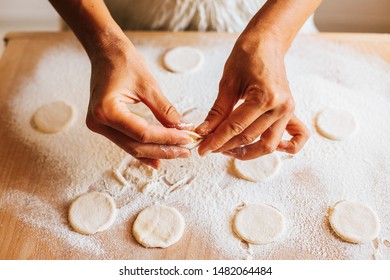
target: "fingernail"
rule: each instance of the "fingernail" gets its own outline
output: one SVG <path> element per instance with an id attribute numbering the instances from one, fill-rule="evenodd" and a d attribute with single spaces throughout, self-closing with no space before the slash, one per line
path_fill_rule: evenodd
<path id="1" fill-rule="evenodd" d="M 277 149 L 275 150 L 282 152 L 286 152 L 286 149 L 282 147 L 277 147 Z"/>
<path id="2" fill-rule="evenodd" d="M 209 121 L 205 121 L 198 127 L 197 131 L 199 131 L 199 134 L 203 135 L 208 134 L 209 130 L 208 129 L 209 125 Z"/>
<path id="3" fill-rule="evenodd" d="M 160 163 L 148 163 L 150 164 L 146 164 L 154 169 L 159 170 L 160 168 Z"/>
<path id="4" fill-rule="evenodd" d="M 277 147 L 276 150 L 278 151 L 285 152 L 287 147 L 287 144 L 283 141 L 281 141 Z"/>

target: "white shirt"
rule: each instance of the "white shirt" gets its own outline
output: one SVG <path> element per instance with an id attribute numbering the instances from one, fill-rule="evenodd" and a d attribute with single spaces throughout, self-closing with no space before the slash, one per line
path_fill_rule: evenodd
<path id="1" fill-rule="evenodd" d="M 250 20 L 267 0 L 106 0 L 105 2 L 113 17 L 122 29 L 127 30 L 158 30 L 181 31 L 187 30 L 206 31 L 239 32 L 243 30 Z M 309 32 L 317 31 L 311 18 L 303 29 Z"/>

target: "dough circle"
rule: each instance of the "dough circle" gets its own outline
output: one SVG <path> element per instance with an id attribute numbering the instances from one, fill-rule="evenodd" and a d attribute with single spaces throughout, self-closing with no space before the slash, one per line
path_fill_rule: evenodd
<path id="1" fill-rule="evenodd" d="M 62 101 L 59 101 L 47 104 L 38 109 L 33 116 L 32 122 L 38 131 L 45 133 L 52 134 L 60 132 L 64 130 L 72 124 L 74 120 L 75 113 L 72 107 L 66 103 Z"/>
<path id="2" fill-rule="evenodd" d="M 82 195 L 75 199 L 70 206 L 68 218 L 71 226 L 76 231 L 83 234 L 94 234 L 108 229 L 115 221 L 117 211 L 115 203 L 112 197 L 105 193 L 97 192 L 90 192 Z"/>
<path id="3" fill-rule="evenodd" d="M 348 138 L 354 134 L 357 128 L 357 123 L 355 117 L 350 113 L 346 111 L 338 109 L 333 108 L 329 108 L 321 112 L 318 116 L 316 122 L 316 127 L 318 132 L 323 136 L 329 139 L 334 140 L 343 140 Z"/>
<path id="4" fill-rule="evenodd" d="M 285 220 L 282 214 L 277 209 L 265 204 L 251 204 L 243 207 L 236 214 L 233 223 L 233 230 L 238 236 L 249 243 L 258 244 L 266 244 L 275 241 L 282 235 L 285 230 Z"/>
<path id="5" fill-rule="evenodd" d="M 170 71 L 177 73 L 181 73 L 190 72 L 198 68 L 203 62 L 203 56 L 201 52 L 197 49 L 190 47 L 182 46 L 184 47 L 178 47 L 174 48 L 167 52 L 164 56 L 164 64 L 166 68 Z"/>
<path id="6" fill-rule="evenodd" d="M 252 160 L 243 161 L 236 159 L 234 161 L 234 165 L 237 175 L 241 178 L 249 181 L 256 182 L 263 182 L 274 176 L 278 171 L 280 169 L 281 163 L 280 157 L 276 153 L 272 153 Z"/>
<path id="7" fill-rule="evenodd" d="M 379 235 L 380 227 L 380 222 L 375 212 L 367 206 L 359 202 L 353 201 L 340 201 L 330 210 L 329 221 L 332 228 L 339 237 L 348 242 L 355 243 L 361 243 L 368 242 L 374 239 Z"/>
<path id="8" fill-rule="evenodd" d="M 163 205 L 153 205 L 146 208 L 139 213 L 133 225 L 132 231 L 134 237 L 139 243 L 145 247 L 154 247 L 165 248 L 170 246 L 177 242 L 182 236 L 184 232 L 185 222 L 183 217 L 175 208 L 162 206 Z"/>
<path id="9" fill-rule="evenodd" d="M 199 146 L 200 144 L 204 139 L 204 137 L 195 132 L 191 131 L 183 130 L 182 131 L 190 136 L 191 142 L 180 146 L 191 150 Z"/>

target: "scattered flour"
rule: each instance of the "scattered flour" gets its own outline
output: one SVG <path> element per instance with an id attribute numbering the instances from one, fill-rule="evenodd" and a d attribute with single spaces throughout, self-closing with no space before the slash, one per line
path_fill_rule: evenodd
<path id="1" fill-rule="evenodd" d="M 349 48 L 309 37 L 301 37 L 296 40 L 286 59 L 287 72 L 299 116 L 310 129 L 312 136 L 302 151 L 294 156 L 281 154 L 282 167 L 277 176 L 264 183 L 254 183 L 236 179 L 231 159 L 215 153 L 201 159 L 194 150 L 192 158 L 164 161 L 161 170 L 155 171 L 141 165 L 103 137 L 89 132 L 84 123 L 89 94 L 88 90 L 90 70 L 86 55 L 69 44 L 55 45 L 36 58 L 36 66 L 27 78 L 17 81 L 9 105 L 8 128 L 11 134 L 31 147 L 31 151 L 38 159 L 37 166 L 48 178 L 46 187 L 33 193 L 26 190 L 11 189 L 0 197 L 0 205 L 16 215 L 21 221 L 35 228 L 38 235 L 49 242 L 49 234 L 61 240 L 71 248 L 76 247 L 81 251 L 80 258 L 135 259 L 150 259 L 165 255 L 158 251 L 141 248 L 130 234 L 131 225 L 138 213 L 150 204 L 160 204 L 176 208 L 186 219 L 186 229 L 183 237 L 174 249 L 172 258 L 275 259 L 368 259 L 380 256 L 385 259 L 390 259 L 390 210 L 390 172 L 389 168 L 390 114 L 390 65 L 376 57 L 362 55 Z M 215 99 L 222 70 L 234 42 L 215 39 L 197 47 L 205 56 L 203 70 L 177 76 L 164 70 L 159 61 L 167 49 L 163 47 L 171 38 L 160 38 L 146 42 L 140 38 L 134 40 L 166 95 L 181 112 L 188 112 L 185 117 L 196 125 L 201 122 Z M 381 240 L 376 249 L 370 244 L 348 244 L 340 240 L 330 229 L 326 216 L 329 206 L 342 199 L 363 201 L 376 211 L 382 224 Z M 119 209 L 117 221 L 108 233 L 85 236 L 73 232 L 67 224 L 66 215 L 68 204 L 77 195 L 93 190 L 106 192 L 113 196 Z M 235 212 L 244 203 L 265 203 L 279 209 L 286 219 L 286 233 L 279 241 L 265 245 L 250 245 L 242 243 L 232 232 L 231 222 Z M 76 108 L 79 116 L 72 128 L 62 134 L 49 136 L 38 133 L 30 127 L 29 120 L 38 107 L 59 99 L 64 100 Z M 314 125 L 315 114 L 330 105 L 347 110 L 355 115 L 361 129 L 352 139 L 336 143 L 325 139 L 317 134 Z M 185 244 L 192 244 L 192 248 L 202 248 L 210 253 L 203 255 L 199 252 L 186 252 Z"/>

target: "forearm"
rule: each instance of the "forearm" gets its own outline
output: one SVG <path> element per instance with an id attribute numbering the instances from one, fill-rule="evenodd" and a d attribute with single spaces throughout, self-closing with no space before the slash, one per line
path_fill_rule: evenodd
<path id="1" fill-rule="evenodd" d="M 290 46 L 293 40 L 302 26 L 308 18 L 315 10 L 318 7 L 322 0 L 268 0 L 266 3 L 252 19 L 246 29 L 246 36 L 248 35 L 256 37 L 260 34 L 263 36 L 270 36 L 274 40 L 276 40 L 281 47 L 283 52 L 286 52 Z"/>
<path id="2" fill-rule="evenodd" d="M 121 45 L 129 43 L 129 41 L 111 16 L 103 0 L 49 0 L 53 6 L 73 31 L 84 47 L 90 58 L 94 56 L 98 52 L 106 52 L 110 50 L 114 51 L 121 49 Z"/>

